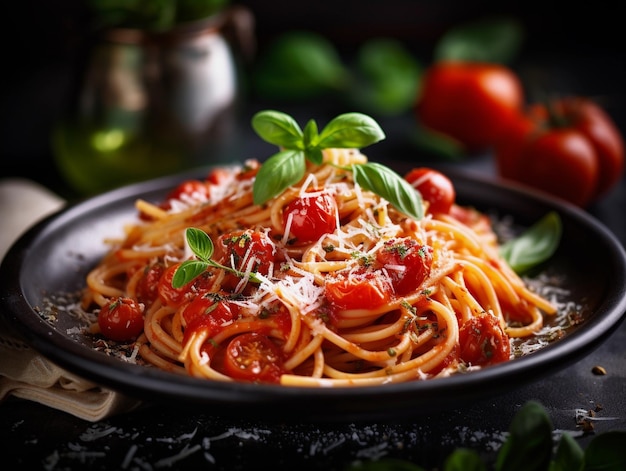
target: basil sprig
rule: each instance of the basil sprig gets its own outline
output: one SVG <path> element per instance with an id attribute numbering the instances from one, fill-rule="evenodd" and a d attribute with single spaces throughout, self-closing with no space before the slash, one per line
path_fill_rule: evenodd
<path id="1" fill-rule="evenodd" d="M 208 234 L 197 228 L 190 227 L 185 230 L 185 236 L 187 243 L 191 250 L 197 258 L 183 261 L 175 273 L 171 283 L 173 288 L 177 289 L 182 287 L 196 278 L 206 271 L 208 267 L 213 267 L 223 269 L 243 278 L 246 274 L 227 266 L 225 266 L 211 259 L 214 251 L 214 246 L 212 241 Z M 251 280 L 259 283 L 263 280 L 257 273 L 251 272 L 249 276 Z"/>
<path id="2" fill-rule="evenodd" d="M 508 263 L 515 272 L 520 274 L 525 272 L 551 257 L 558 247 L 560 242 L 562 231 L 562 225 L 560 217 L 557 212 L 551 211 L 539 220 L 524 232 L 517 237 L 506 242 L 500 247 L 500 254 Z"/>
<path id="3" fill-rule="evenodd" d="M 333 118 L 319 133 L 317 123 L 310 119 L 303 131 L 292 117 L 282 112 L 268 110 L 259 112 L 253 116 L 252 126 L 259 136 L 269 143 L 277 145 L 281 150 L 269 158 L 260 168 L 253 185 L 253 200 L 255 204 L 262 205 L 302 179 L 306 170 L 306 160 L 318 165 L 323 161 L 322 149 L 337 148 L 362 148 L 386 138 L 385 134 L 375 120 L 368 116 L 360 113 L 346 113 Z M 352 170 L 356 183 L 365 189 L 373 192 L 388 201 L 403 213 L 416 219 L 423 218 L 423 206 L 420 194 L 404 179 L 386 166 L 376 163 L 352 164 L 347 170 Z"/>

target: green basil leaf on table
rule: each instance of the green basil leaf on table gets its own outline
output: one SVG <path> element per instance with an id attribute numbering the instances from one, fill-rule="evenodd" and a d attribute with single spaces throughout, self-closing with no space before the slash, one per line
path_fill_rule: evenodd
<path id="1" fill-rule="evenodd" d="M 507 64 L 512 62 L 520 51 L 524 38 L 524 30 L 520 22 L 514 18 L 501 16 L 485 18 L 465 23 L 452 28 L 442 36 L 435 48 L 434 55 L 436 61 L 447 60 L 462 60 L 478 62 L 485 62 Z"/>
<path id="2" fill-rule="evenodd" d="M 500 254 L 509 264 L 514 271 L 518 273 L 523 273 L 550 258 L 556 250 L 560 242 L 562 231 L 562 224 L 558 213 L 551 211 L 524 232 L 517 237 L 508 241 L 501 245 L 500 250 Z"/>
<path id="3" fill-rule="evenodd" d="M 509 430 L 509 435 L 497 455 L 495 471 L 547 471 L 550 462 L 553 448 L 552 434 L 553 426 L 547 413 L 541 405 L 534 401 L 528 401 L 512 420 Z"/>
<path id="4" fill-rule="evenodd" d="M 366 41 L 359 50 L 354 68 L 354 84 L 347 90 L 349 100 L 358 107 L 374 111 L 388 116 L 400 114 L 411 109 L 415 103 L 423 70 L 422 66 L 415 56 L 399 41 L 388 38 L 380 38 Z"/>

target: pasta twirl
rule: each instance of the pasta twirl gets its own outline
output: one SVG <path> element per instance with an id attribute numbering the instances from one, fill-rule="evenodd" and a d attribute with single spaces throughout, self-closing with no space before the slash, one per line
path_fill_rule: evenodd
<path id="1" fill-rule="evenodd" d="M 83 304 L 86 309 L 99 309 L 117 299 L 133 299 L 142 310 L 143 330 L 136 340 L 142 359 L 158 368 L 213 380 L 273 382 L 288 386 L 359 386 L 427 379 L 510 360 L 510 338 L 531 336 L 542 328 L 544 316 L 556 313 L 555 306 L 530 290 L 499 256 L 497 240 L 487 217 L 471 209 L 455 206 L 449 214 L 433 214 L 427 210 L 420 221 L 404 216 L 384 199 L 356 185 L 348 165 L 368 161 L 358 150 L 325 150 L 322 165 L 309 164 L 305 179 L 262 206 L 253 205 L 252 188 L 258 163 L 215 170 L 197 191 L 182 192 L 160 204 L 139 200 L 136 205 L 141 217 L 87 278 Z M 206 232 L 214 245 L 213 264 L 182 288 L 172 287 L 172 278 L 182 262 L 193 257 L 184 235 L 189 226 Z"/>

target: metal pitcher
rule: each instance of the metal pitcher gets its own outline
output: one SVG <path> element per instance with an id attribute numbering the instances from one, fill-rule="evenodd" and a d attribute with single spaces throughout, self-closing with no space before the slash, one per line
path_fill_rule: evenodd
<path id="1" fill-rule="evenodd" d="M 248 58 L 254 49 L 253 17 L 247 9 L 238 6 L 229 8 L 207 19 L 179 26 L 167 32 L 155 33 L 132 29 L 114 29 L 104 32 L 90 49 L 67 113 L 53 132 L 53 152 L 60 171 L 70 185 L 81 194 L 94 194 L 129 183 L 174 173 L 197 166 L 228 160 L 228 151 L 234 139 L 235 114 L 240 96 L 240 59 Z"/>

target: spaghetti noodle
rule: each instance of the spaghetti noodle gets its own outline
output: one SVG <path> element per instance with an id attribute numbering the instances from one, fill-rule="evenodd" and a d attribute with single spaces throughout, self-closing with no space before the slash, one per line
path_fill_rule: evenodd
<path id="1" fill-rule="evenodd" d="M 358 186 L 348 168 L 352 164 L 368 161 L 358 150 L 326 149 L 322 165 L 307 164 L 306 178 L 262 206 L 253 205 L 252 187 L 259 164 L 251 160 L 242 166 L 217 169 L 203 182 L 198 181 L 159 205 L 141 199 L 136 205 L 141 217 L 88 276 L 83 302 L 84 308 L 112 311 L 111 303 L 126 300 L 139 307 L 143 321 L 137 341 L 141 358 L 156 367 L 198 377 L 222 381 L 242 380 L 277 383 L 288 386 L 361 386 L 432 378 L 510 360 L 510 338 L 531 336 L 543 326 L 543 316 L 555 313 L 555 306 L 530 290 L 499 256 L 496 236 L 484 214 L 455 205 L 450 214 L 435 214 L 426 209 L 424 217 L 418 221 L 399 212 L 384 199 Z M 184 234 L 191 227 L 205 232 L 214 244 L 213 263 L 182 287 L 173 288 L 172 277 L 183 261 L 194 258 Z"/>

